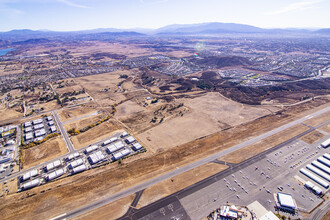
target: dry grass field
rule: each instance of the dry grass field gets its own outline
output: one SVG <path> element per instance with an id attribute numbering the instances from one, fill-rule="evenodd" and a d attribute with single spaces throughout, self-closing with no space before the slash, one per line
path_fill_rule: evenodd
<path id="1" fill-rule="evenodd" d="M 80 220 L 101 219 L 115 219 L 119 218 L 125 214 L 128 210 L 131 204 L 135 197 L 135 194 L 128 196 L 118 200 L 109 204 L 96 209 L 92 211 L 72 219 Z"/>
<path id="2" fill-rule="evenodd" d="M 27 169 L 41 163 L 55 158 L 64 154 L 68 152 L 64 141 L 62 137 L 60 136 L 59 136 L 52 139 L 41 144 L 28 149 L 24 149 L 24 169 Z"/>
<path id="3" fill-rule="evenodd" d="M 208 163 L 176 176 L 170 179 L 165 180 L 146 189 L 143 193 L 138 203 L 137 208 L 143 207 L 164 197 L 174 193 L 191 185 L 206 178 L 222 171 L 228 168 L 228 166 L 214 163 Z"/>
<path id="4" fill-rule="evenodd" d="M 118 125 L 118 124 L 110 120 L 92 128 L 85 132 L 75 136 L 72 136 L 71 139 L 76 149 L 79 149 L 88 145 L 92 144 L 105 138 L 109 137 L 120 129 L 121 129 Z"/>
<path id="5" fill-rule="evenodd" d="M 88 117 L 84 117 L 80 119 L 79 118 L 77 119 L 76 117 L 76 121 L 74 118 L 72 121 L 66 121 L 68 122 L 64 124 L 64 128 L 67 130 L 74 128 L 78 130 L 84 128 L 101 120 L 102 119 L 106 118 L 107 113 L 102 113 L 98 114 L 96 111 L 94 116 L 94 114 Z"/>
<path id="6" fill-rule="evenodd" d="M 176 99 L 176 102 L 183 102 L 185 107 L 189 108 L 189 112 L 179 117 L 174 117 L 138 135 L 139 138 L 149 145 L 152 149 L 157 150 L 161 148 L 165 150 L 197 139 L 220 131 L 232 127 L 254 120 L 257 118 L 262 117 L 271 113 L 269 110 L 261 107 L 256 107 L 244 105 L 233 101 L 230 101 L 224 98 L 218 93 L 208 93 L 208 94 L 192 99 L 182 98 L 184 99 Z M 277 110 L 275 107 L 273 111 Z"/>
<path id="7" fill-rule="evenodd" d="M 305 121 L 304 123 L 310 126 L 316 126 L 322 123 L 328 121 L 326 120 L 330 120 L 330 115 L 327 111 L 326 113 L 320 115 L 316 117 L 314 117 Z"/>
<path id="8" fill-rule="evenodd" d="M 320 128 L 319 129 L 326 132 L 330 133 L 330 123 L 329 123 L 325 125 Z"/>
<path id="9" fill-rule="evenodd" d="M 56 216 L 110 195 L 164 173 L 186 164 L 188 164 L 213 153 L 218 152 L 250 138 L 297 119 L 297 116 L 303 117 L 328 105 L 328 100 L 321 99 L 314 102 L 306 103 L 302 105 L 288 108 L 280 114 L 276 114 L 263 117 L 239 126 L 190 142 L 160 153 L 138 159 L 131 162 L 122 164 L 121 166 L 116 163 L 96 169 L 90 170 L 77 175 L 34 188 L 26 192 L 11 195 L 5 198 L 0 198 L 0 214 L 7 219 L 18 219 L 22 218 L 33 219 L 46 219 Z"/>
<path id="10" fill-rule="evenodd" d="M 61 121 L 64 122 L 90 114 L 96 112 L 94 111 L 98 111 L 94 109 L 96 108 L 87 107 L 83 106 L 77 106 L 79 107 L 68 108 L 64 108 L 60 110 L 57 111 Z"/>
<path id="11" fill-rule="evenodd" d="M 317 141 L 324 137 L 325 135 L 316 130 L 312 132 L 308 134 L 307 134 L 300 138 L 300 139 L 309 144 L 312 144 Z"/>

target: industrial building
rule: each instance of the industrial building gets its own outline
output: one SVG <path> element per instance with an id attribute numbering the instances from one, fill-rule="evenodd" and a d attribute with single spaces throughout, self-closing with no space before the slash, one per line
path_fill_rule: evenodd
<path id="1" fill-rule="evenodd" d="M 327 180 L 328 181 L 330 181 L 330 175 L 329 175 L 316 167 L 312 165 L 309 164 L 305 167 L 321 177 Z"/>
<path id="2" fill-rule="evenodd" d="M 308 181 L 304 184 L 305 187 L 310 189 L 314 191 L 317 195 L 321 195 L 322 193 L 322 189 L 319 187 L 313 184 L 312 182 Z"/>
<path id="3" fill-rule="evenodd" d="M 131 136 L 130 136 L 126 138 L 125 141 L 127 144 L 130 144 L 134 142 L 135 140 L 135 138 Z"/>
<path id="4" fill-rule="evenodd" d="M 52 133 L 56 132 L 57 130 L 56 126 L 51 126 L 50 129 Z"/>
<path id="5" fill-rule="evenodd" d="M 327 148 L 330 144 L 330 138 L 327 139 L 327 140 L 321 143 L 321 145 L 323 148 Z"/>
<path id="6" fill-rule="evenodd" d="M 46 121 L 52 121 L 53 119 L 53 117 L 52 116 L 48 116 L 46 119 L 48 120 Z"/>
<path id="7" fill-rule="evenodd" d="M 68 167 L 72 169 L 81 165 L 85 163 L 84 162 L 82 158 L 75 160 L 74 161 L 70 163 Z"/>
<path id="8" fill-rule="evenodd" d="M 29 127 L 25 127 L 24 132 L 27 133 L 32 131 L 33 130 L 31 126 Z"/>
<path id="9" fill-rule="evenodd" d="M 328 174 L 330 174 L 330 168 L 321 163 L 317 161 L 313 161 L 312 164 L 314 166 L 322 170 Z"/>
<path id="10" fill-rule="evenodd" d="M 123 138 L 127 136 L 128 136 L 128 134 L 125 130 L 120 137 Z"/>
<path id="11" fill-rule="evenodd" d="M 31 132 L 27 133 L 25 135 L 25 141 L 27 141 L 33 139 L 33 133 Z"/>
<path id="12" fill-rule="evenodd" d="M 47 165 L 45 168 L 47 172 L 60 166 L 62 165 L 60 164 L 62 164 L 60 160 L 57 160 L 53 162 L 48 164 Z"/>
<path id="13" fill-rule="evenodd" d="M 115 152 L 123 148 L 124 148 L 125 145 L 120 141 L 121 142 L 117 142 L 111 145 L 106 148 L 107 153 L 110 154 Z"/>
<path id="14" fill-rule="evenodd" d="M 38 174 L 38 170 L 36 169 L 31 171 L 30 171 L 26 173 L 21 177 L 21 181 L 25 181 L 31 178 L 32 177 L 39 175 Z"/>
<path id="15" fill-rule="evenodd" d="M 69 155 L 66 160 L 69 161 L 76 158 L 80 156 L 80 153 L 76 152 L 74 153 Z"/>
<path id="16" fill-rule="evenodd" d="M 50 126 L 54 125 L 54 122 L 53 121 L 49 121 L 48 124 Z"/>
<path id="17" fill-rule="evenodd" d="M 98 149 L 98 146 L 97 145 L 93 145 L 85 149 L 85 153 L 87 154 Z"/>
<path id="18" fill-rule="evenodd" d="M 45 135 L 46 133 L 45 129 L 41 129 L 39 130 L 38 130 L 34 132 L 35 136 L 35 137 L 39 137 Z"/>
<path id="19" fill-rule="evenodd" d="M 29 122 L 25 122 L 24 125 L 25 128 L 30 127 L 32 125 L 30 121 Z"/>
<path id="20" fill-rule="evenodd" d="M 33 127 L 35 129 L 33 130 L 37 130 L 43 128 L 44 128 L 44 124 L 38 124 Z"/>
<path id="21" fill-rule="evenodd" d="M 37 179 L 33 180 L 23 184 L 21 187 L 22 190 L 24 190 L 32 188 L 39 185 L 41 183 L 40 179 Z"/>
<path id="22" fill-rule="evenodd" d="M 43 121 L 42 119 L 37 119 L 32 121 L 33 125 L 41 124 Z"/>
<path id="23" fill-rule="evenodd" d="M 63 168 L 56 170 L 52 172 L 49 174 L 48 173 L 47 180 L 50 181 L 63 175 L 65 172 Z"/>
<path id="24" fill-rule="evenodd" d="M 327 166 L 330 167 L 330 160 L 329 160 L 324 157 L 319 157 L 317 160 Z"/>
<path id="25" fill-rule="evenodd" d="M 87 168 L 88 167 L 84 164 L 81 165 L 77 167 L 73 168 L 72 173 L 73 174 L 75 174 L 86 170 Z"/>
<path id="26" fill-rule="evenodd" d="M 301 171 L 300 172 L 308 177 L 319 184 L 325 188 L 328 188 L 329 186 L 329 184 L 325 181 L 312 173 L 307 170 L 303 168 L 299 170 Z"/>
<path id="27" fill-rule="evenodd" d="M 102 146 L 105 146 L 109 144 L 118 140 L 118 138 L 116 137 L 112 137 L 114 138 L 109 138 L 111 139 L 107 140 L 103 143 L 102 142 Z"/>
<path id="28" fill-rule="evenodd" d="M 92 165 L 104 160 L 105 160 L 105 157 L 101 151 L 97 151 L 89 155 L 88 159 Z"/>
<path id="29" fill-rule="evenodd" d="M 126 155 L 130 154 L 130 151 L 127 149 L 125 149 L 121 151 L 114 154 L 113 155 L 114 160 L 118 160 L 123 157 L 128 156 Z"/>
<path id="30" fill-rule="evenodd" d="M 142 146 L 140 143 L 136 142 L 135 144 L 134 142 L 132 149 L 135 151 L 139 150 L 143 147 Z"/>
<path id="31" fill-rule="evenodd" d="M 324 157 L 329 160 L 330 160 L 330 154 L 326 153 L 322 156 Z"/>

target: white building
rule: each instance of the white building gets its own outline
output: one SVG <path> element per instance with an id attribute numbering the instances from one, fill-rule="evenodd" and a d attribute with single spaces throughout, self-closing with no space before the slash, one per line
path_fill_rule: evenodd
<path id="1" fill-rule="evenodd" d="M 142 147 L 142 145 L 140 143 L 136 142 L 135 144 L 134 142 L 132 149 L 136 151 L 141 149 Z"/>
<path id="2" fill-rule="evenodd" d="M 48 166 L 45 167 L 47 172 L 48 171 L 49 171 L 58 167 L 62 165 L 60 164 L 62 164 L 60 160 L 57 160 L 53 162 L 46 165 Z"/>
<path id="3" fill-rule="evenodd" d="M 39 137 L 46 134 L 46 133 L 45 129 L 41 129 L 36 131 L 35 132 L 35 137 Z"/>
<path id="4" fill-rule="evenodd" d="M 91 164 L 95 164 L 99 162 L 104 160 L 105 158 L 105 157 L 101 151 L 97 151 L 89 155 L 88 160 L 89 160 Z"/>
<path id="5" fill-rule="evenodd" d="M 33 139 L 33 133 L 31 132 L 25 134 L 25 139 L 26 141 L 29 140 Z"/>
<path id="6" fill-rule="evenodd" d="M 33 125 L 41 124 L 43 121 L 42 119 L 35 119 L 37 120 L 33 120 L 32 124 L 33 122 Z"/>
<path id="7" fill-rule="evenodd" d="M 125 142 L 128 144 L 130 144 L 134 142 L 135 140 L 135 138 L 131 136 L 130 136 L 126 138 Z"/>

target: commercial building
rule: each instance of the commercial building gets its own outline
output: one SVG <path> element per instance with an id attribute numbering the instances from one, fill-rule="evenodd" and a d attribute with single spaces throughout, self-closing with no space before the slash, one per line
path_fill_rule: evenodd
<path id="1" fill-rule="evenodd" d="M 278 208 L 284 209 L 290 211 L 295 211 L 295 210 L 297 206 L 295 201 L 291 195 L 290 194 L 282 193 L 277 193 L 276 200 L 277 201 L 275 201 Z"/>

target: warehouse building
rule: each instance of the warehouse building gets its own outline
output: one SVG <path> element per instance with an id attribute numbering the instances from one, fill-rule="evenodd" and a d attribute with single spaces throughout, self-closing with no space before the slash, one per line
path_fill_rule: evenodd
<path id="1" fill-rule="evenodd" d="M 50 129 L 52 133 L 56 132 L 57 130 L 56 126 L 51 126 Z"/>
<path id="2" fill-rule="evenodd" d="M 37 120 L 33 120 L 32 124 L 33 122 L 33 125 L 41 124 L 43 121 L 42 119 L 35 119 Z"/>
<path id="3" fill-rule="evenodd" d="M 125 145 L 120 141 L 121 142 L 117 142 L 111 145 L 106 148 L 107 153 L 110 154 L 115 152 L 123 148 L 124 148 Z"/>
<path id="4" fill-rule="evenodd" d="M 327 179 L 325 180 L 330 181 L 330 175 L 329 175 L 316 167 L 312 165 L 309 164 L 305 167 L 310 170 L 324 179 Z"/>
<path id="5" fill-rule="evenodd" d="M 327 166 L 330 167 L 330 160 L 329 160 L 324 157 L 319 157 L 317 160 Z"/>
<path id="6" fill-rule="evenodd" d="M 139 150 L 143 147 L 142 146 L 140 143 L 136 142 L 135 144 L 134 142 L 132 149 L 135 151 Z"/>
<path id="7" fill-rule="evenodd" d="M 125 142 L 128 144 L 130 144 L 134 142 L 135 140 L 135 138 L 131 136 L 130 136 L 126 138 Z"/>
<path id="8" fill-rule="evenodd" d="M 313 184 L 312 182 L 308 181 L 303 185 L 307 188 L 310 189 L 318 195 L 321 195 L 322 193 L 322 189 L 319 187 Z"/>
<path id="9" fill-rule="evenodd" d="M 73 174 L 75 174 L 86 170 L 87 168 L 88 167 L 84 164 L 81 165 L 77 167 L 73 168 L 72 173 Z"/>
<path id="10" fill-rule="evenodd" d="M 312 173 L 307 170 L 303 168 L 299 170 L 301 171 L 300 172 L 305 175 L 311 179 L 325 188 L 328 188 L 329 186 L 329 184 L 325 181 Z"/>
<path id="11" fill-rule="evenodd" d="M 34 125 L 34 130 L 38 130 L 39 129 L 44 128 L 44 124 L 36 124 L 38 125 Z"/>
<path id="12" fill-rule="evenodd" d="M 130 154 L 130 151 L 127 149 L 125 149 L 121 151 L 114 154 L 113 155 L 114 160 L 119 160 L 119 159 L 124 157 Z"/>
<path id="13" fill-rule="evenodd" d="M 32 131 L 33 130 L 31 126 L 29 127 L 25 127 L 24 132 L 27 133 Z"/>
<path id="14" fill-rule="evenodd" d="M 69 161 L 76 158 L 80 156 L 80 153 L 76 152 L 74 153 L 69 155 L 66 160 Z"/>
<path id="15" fill-rule="evenodd" d="M 41 183 L 40 179 L 36 179 L 31 181 L 30 181 L 22 185 L 21 188 L 23 190 L 29 189 L 39 185 Z"/>
<path id="16" fill-rule="evenodd" d="M 87 154 L 98 149 L 98 146 L 97 145 L 93 145 L 85 149 L 85 153 Z"/>
<path id="17" fill-rule="evenodd" d="M 52 121 L 53 119 L 53 117 L 52 116 L 48 116 L 46 119 L 48 120 L 46 121 Z"/>
<path id="18" fill-rule="evenodd" d="M 68 167 L 71 169 L 72 169 L 81 165 L 85 163 L 84 162 L 82 158 L 75 160 L 74 161 L 70 163 Z"/>
<path id="19" fill-rule="evenodd" d="M 36 169 L 31 171 L 30 171 L 26 173 L 21 177 L 21 181 L 25 181 L 31 178 L 32 177 L 34 177 L 38 175 L 38 170 Z"/>
<path id="20" fill-rule="evenodd" d="M 327 140 L 321 143 L 321 145 L 323 148 L 327 148 L 330 144 L 330 138 L 327 139 Z"/>
<path id="21" fill-rule="evenodd" d="M 322 170 L 328 174 L 330 174 L 330 168 L 321 163 L 317 161 L 313 161 L 312 164 L 314 166 Z"/>
<path id="22" fill-rule="evenodd" d="M 118 138 L 116 137 L 112 137 L 114 138 L 109 138 L 111 139 L 107 140 L 103 143 L 102 142 L 102 146 L 105 146 L 109 144 L 118 140 Z"/>
<path id="23" fill-rule="evenodd" d="M 105 157 L 101 151 L 97 151 L 93 153 L 88 156 L 88 159 L 89 161 L 92 165 L 104 160 L 105 160 Z"/>
<path id="24" fill-rule="evenodd" d="M 27 141 L 33 139 L 33 133 L 31 132 L 27 133 L 25 135 L 25 141 Z"/>
<path id="25" fill-rule="evenodd" d="M 123 138 L 129 135 L 128 134 L 126 131 L 124 131 L 121 136 L 121 138 Z"/>
<path id="26" fill-rule="evenodd" d="M 53 162 L 48 164 L 47 165 L 45 168 L 47 172 L 58 167 L 62 165 L 61 161 L 59 160 L 57 160 Z"/>
<path id="27" fill-rule="evenodd" d="M 25 128 L 30 127 L 32 125 L 30 121 L 29 122 L 25 122 L 24 125 Z"/>
<path id="28" fill-rule="evenodd" d="M 39 137 L 45 135 L 46 133 L 45 129 L 41 129 L 39 130 L 38 130 L 34 132 L 35 136 L 35 137 Z"/>
<path id="29" fill-rule="evenodd" d="M 50 181 L 57 178 L 61 176 L 65 173 L 64 169 L 61 168 L 61 169 L 56 170 L 52 172 L 49 174 L 48 175 L 46 179 L 49 181 Z"/>

